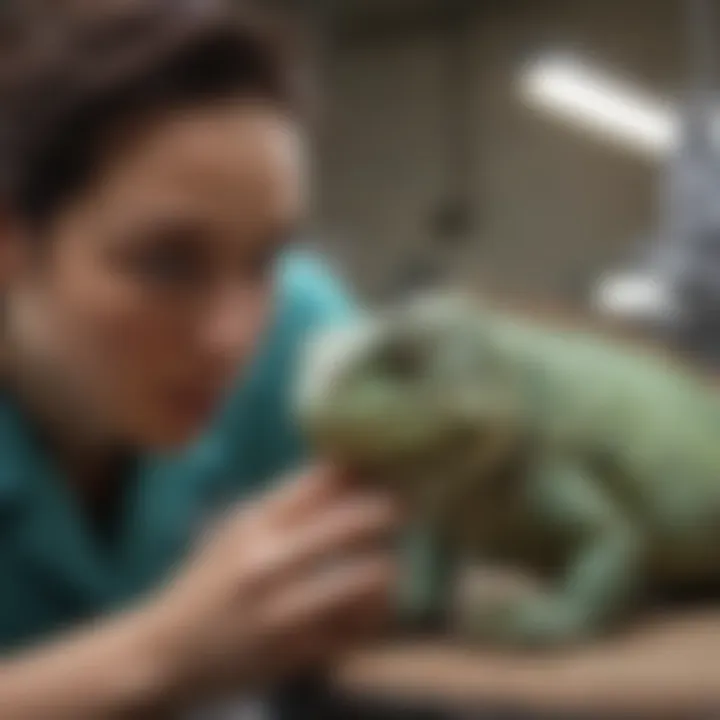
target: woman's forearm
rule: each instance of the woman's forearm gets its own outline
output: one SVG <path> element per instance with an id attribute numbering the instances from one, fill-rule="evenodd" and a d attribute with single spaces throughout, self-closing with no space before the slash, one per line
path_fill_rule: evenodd
<path id="1" fill-rule="evenodd" d="M 395 507 L 385 496 L 353 489 L 342 474 L 314 471 L 283 485 L 248 509 L 244 506 L 224 519 L 171 582 L 142 608 L 121 618 L 110 619 L 57 642 L 0 662 L 0 717 L 16 720 L 117 720 L 167 717 L 218 696 L 262 690 L 287 677 L 331 662 L 372 634 L 386 616 L 396 573 L 390 550 L 361 551 L 357 548 L 375 548 L 397 529 Z"/>
<path id="2" fill-rule="evenodd" d="M 176 688 L 169 655 L 165 653 L 155 630 L 155 619 L 151 613 L 139 613 L 119 620 L 110 621 L 48 645 L 0 662 L 0 716 L 20 720 L 123 720 L 127 718 L 161 718 L 170 713 L 177 701 Z"/>

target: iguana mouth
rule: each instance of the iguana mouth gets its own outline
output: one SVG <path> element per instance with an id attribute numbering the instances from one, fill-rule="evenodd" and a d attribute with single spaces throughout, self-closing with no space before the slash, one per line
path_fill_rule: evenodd
<path id="1" fill-rule="evenodd" d="M 412 504 L 435 504 L 438 510 L 449 501 L 456 501 L 470 486 L 475 491 L 483 486 L 482 478 L 486 478 L 489 487 L 493 483 L 493 479 L 510 461 L 524 443 L 519 433 L 507 431 L 493 431 L 485 430 L 480 435 L 461 433 L 422 449 L 397 453 L 381 458 L 345 458 L 344 462 L 358 479 L 375 487 L 389 489 Z"/>

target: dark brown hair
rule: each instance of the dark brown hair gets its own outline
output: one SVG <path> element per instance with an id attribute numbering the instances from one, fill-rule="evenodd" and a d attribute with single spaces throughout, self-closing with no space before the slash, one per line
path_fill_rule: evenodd
<path id="1" fill-rule="evenodd" d="M 218 0 L 141 0 L 124 3 L 95 0 L 36 3 L 20 0 L 25 10 L 0 17 L 2 52 L 0 59 L 0 204 L 25 221 L 40 225 L 89 182 L 107 154 L 108 146 L 121 130 L 159 112 L 243 96 L 270 102 L 291 114 L 300 110 L 299 61 L 278 25 L 238 2 Z"/>

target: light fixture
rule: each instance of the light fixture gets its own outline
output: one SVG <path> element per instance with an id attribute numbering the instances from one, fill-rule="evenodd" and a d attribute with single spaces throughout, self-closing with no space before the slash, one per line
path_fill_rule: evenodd
<path id="1" fill-rule="evenodd" d="M 581 129 L 591 132 L 600 138 L 654 158 L 666 156 L 675 146 L 678 136 L 678 120 L 676 110 L 672 103 L 654 97 L 574 57 L 556 55 L 541 58 L 527 67 L 520 77 L 519 90 L 521 98 L 530 106 L 550 114 Z"/>
<path id="2" fill-rule="evenodd" d="M 596 286 L 593 301 L 594 309 L 606 315 L 630 318 L 657 318 L 667 317 L 674 312 L 674 304 L 666 286 L 659 279 L 646 274 L 628 272 L 604 276 Z"/>

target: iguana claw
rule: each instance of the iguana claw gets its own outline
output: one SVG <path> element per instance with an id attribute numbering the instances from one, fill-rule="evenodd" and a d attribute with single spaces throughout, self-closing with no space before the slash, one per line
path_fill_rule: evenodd
<path id="1" fill-rule="evenodd" d="M 582 640 L 586 634 L 582 624 L 576 621 L 576 616 L 561 604 L 548 598 L 534 598 L 491 603 L 473 609 L 457 621 L 457 629 L 460 635 L 484 645 L 519 648 L 524 649 L 543 648 L 572 645 Z"/>

